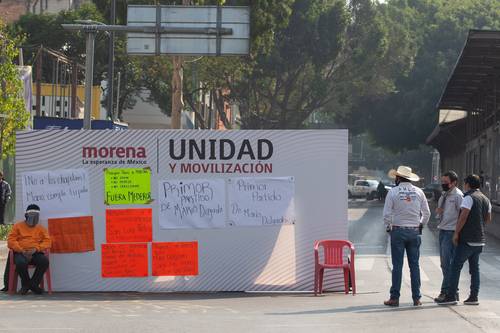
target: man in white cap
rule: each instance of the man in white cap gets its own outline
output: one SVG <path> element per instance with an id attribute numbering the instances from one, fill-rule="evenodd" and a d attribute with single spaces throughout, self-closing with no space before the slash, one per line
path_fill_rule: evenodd
<path id="1" fill-rule="evenodd" d="M 410 271 L 412 295 L 414 306 L 420 306 L 421 304 L 419 259 L 420 253 L 422 227 L 428 223 L 430 216 L 430 212 L 426 197 L 422 190 L 411 183 L 420 180 L 419 176 L 413 173 L 411 168 L 405 166 L 401 166 L 396 170 L 391 170 L 388 175 L 395 180 L 396 186 L 389 191 L 386 198 L 383 214 L 384 223 L 386 227 L 386 231 L 390 233 L 391 244 L 392 274 L 392 285 L 390 291 L 390 298 L 383 303 L 388 306 L 399 306 L 399 301 L 402 278 L 402 272 L 405 250 L 407 255 Z"/>

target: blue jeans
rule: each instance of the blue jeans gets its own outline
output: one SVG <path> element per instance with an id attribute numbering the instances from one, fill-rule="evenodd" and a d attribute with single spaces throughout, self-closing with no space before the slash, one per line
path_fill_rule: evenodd
<path id="1" fill-rule="evenodd" d="M 441 287 L 441 293 L 447 294 L 449 287 L 450 272 L 452 260 L 455 252 L 455 247 L 452 241 L 454 231 L 440 230 L 439 233 L 440 258 L 442 272 L 443 274 L 443 279 Z"/>
<path id="2" fill-rule="evenodd" d="M 410 271 L 412 295 L 413 300 L 418 300 L 421 298 L 420 287 L 421 283 L 420 278 L 419 260 L 420 252 L 421 238 L 418 229 L 410 229 L 394 228 L 391 232 L 391 253 L 393 270 L 392 268 L 392 285 L 390 291 L 390 297 L 393 299 L 399 299 L 402 280 L 402 271 L 404 260 L 405 249 L 406 250 Z"/>
<path id="3" fill-rule="evenodd" d="M 471 277 L 471 281 L 470 292 L 471 296 L 477 297 L 479 292 L 480 283 L 479 260 L 479 256 L 483 248 L 482 246 L 470 246 L 465 243 L 459 243 L 455 250 L 455 254 L 453 258 L 451 267 L 449 285 L 449 295 L 455 295 L 457 291 L 460 277 L 461 270 L 465 262 L 468 261 L 469 265 L 469 270 Z"/>

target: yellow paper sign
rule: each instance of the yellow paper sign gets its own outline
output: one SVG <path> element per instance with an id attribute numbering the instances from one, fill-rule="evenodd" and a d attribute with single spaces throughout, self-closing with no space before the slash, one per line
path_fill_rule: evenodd
<path id="1" fill-rule="evenodd" d="M 150 168 L 114 168 L 112 169 L 105 169 L 105 195 L 104 199 L 106 205 L 135 204 L 148 204 L 152 202 L 151 193 L 151 172 Z"/>

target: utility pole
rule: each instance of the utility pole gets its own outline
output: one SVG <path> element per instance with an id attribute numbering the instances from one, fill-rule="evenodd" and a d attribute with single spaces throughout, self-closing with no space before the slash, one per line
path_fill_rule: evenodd
<path id="1" fill-rule="evenodd" d="M 118 72 L 117 75 L 117 88 L 116 105 L 116 109 L 114 113 L 112 115 L 112 120 L 118 119 L 119 107 L 120 88 L 121 80 L 121 72 Z"/>
<path id="2" fill-rule="evenodd" d="M 85 95 L 84 112 L 83 129 L 87 130 L 91 129 L 91 122 L 92 100 L 93 77 L 94 57 L 94 53 L 95 37 L 97 32 L 96 30 L 88 29 L 86 32 L 86 53 L 85 76 Z"/>
<path id="3" fill-rule="evenodd" d="M 108 78 L 107 82 L 108 86 L 108 98 L 107 102 L 108 106 L 107 105 L 108 114 L 114 121 L 113 95 L 114 97 L 114 35 L 116 34 L 111 30 L 109 39 L 108 60 Z M 111 0 L 111 25 L 114 25 L 116 20 L 116 0 Z"/>
<path id="4" fill-rule="evenodd" d="M 181 129 L 181 117 L 182 111 L 184 107 L 183 96 L 183 66 L 184 60 L 182 56 L 173 56 L 172 59 L 173 68 L 173 72 L 171 84 L 172 92 L 171 122 L 171 129 Z M 182 5 L 191 5 L 190 0 L 182 0 Z"/>
<path id="5" fill-rule="evenodd" d="M 41 116 L 41 83 L 42 79 L 43 53 L 43 46 L 40 46 L 40 47 L 37 53 L 36 60 L 36 116 Z"/>

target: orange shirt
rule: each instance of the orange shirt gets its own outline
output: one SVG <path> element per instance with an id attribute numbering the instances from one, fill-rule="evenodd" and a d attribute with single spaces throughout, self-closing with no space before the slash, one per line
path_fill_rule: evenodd
<path id="1" fill-rule="evenodd" d="M 21 252 L 35 248 L 37 251 L 41 252 L 51 247 L 51 240 L 46 229 L 39 224 L 33 227 L 29 227 L 24 221 L 15 223 L 12 229 L 8 236 L 8 247 L 15 252 Z"/>

